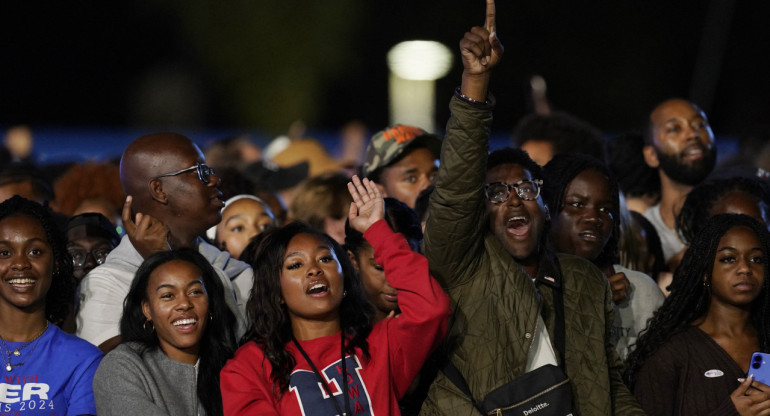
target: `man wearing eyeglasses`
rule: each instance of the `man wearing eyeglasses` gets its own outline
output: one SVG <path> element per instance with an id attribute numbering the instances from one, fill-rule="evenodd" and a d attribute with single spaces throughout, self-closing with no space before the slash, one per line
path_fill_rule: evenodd
<path id="1" fill-rule="evenodd" d="M 206 165 L 202 151 L 189 138 L 173 133 L 157 133 L 138 138 L 127 147 L 121 159 L 120 170 L 121 183 L 128 198 L 122 215 L 126 233 L 119 245 L 110 253 L 104 264 L 91 271 L 82 282 L 81 305 L 77 320 L 77 335 L 100 347 L 106 353 L 119 343 L 119 322 L 122 312 L 124 299 L 129 290 L 134 274 L 145 258 L 154 253 L 172 248 L 195 247 L 214 267 L 225 287 L 226 301 L 237 317 L 241 334 L 245 327 L 243 311 L 252 283 L 252 270 L 247 264 L 231 258 L 228 254 L 205 242 L 200 236 L 221 220 L 222 193 L 219 189 L 220 180 L 212 169 Z"/>
<path id="2" fill-rule="evenodd" d="M 430 198 L 424 245 L 431 272 L 447 291 L 453 302 L 453 321 L 444 349 L 448 363 L 433 381 L 420 415 L 479 415 L 477 406 L 489 393 L 518 379 L 525 373 L 551 371 L 556 367 L 568 376 L 573 411 L 581 415 L 644 415 L 619 374 L 623 366 L 609 340 L 612 317 L 611 295 L 606 277 L 586 259 L 551 253 L 545 247 L 549 214 L 540 192 L 544 178 L 542 170 L 522 149 L 505 148 L 488 154 L 494 99 L 487 92 L 491 70 L 499 62 L 503 49 L 495 33 L 493 0 L 487 0 L 487 21 L 484 27 L 474 27 L 460 42 L 463 67 L 462 82 L 450 103 L 451 116 L 447 126 L 435 188 Z M 561 316 L 563 325 L 557 325 L 557 316 Z"/>

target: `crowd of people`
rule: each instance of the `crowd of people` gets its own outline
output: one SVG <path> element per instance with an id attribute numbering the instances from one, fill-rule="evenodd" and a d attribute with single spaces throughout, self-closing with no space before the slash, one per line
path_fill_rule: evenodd
<path id="1" fill-rule="evenodd" d="M 495 99 L 490 89 L 493 72 L 505 53 L 496 32 L 494 0 L 487 0 L 486 21 L 464 33 L 459 46 L 463 71 L 443 137 L 415 126 L 391 125 L 371 136 L 362 161 L 335 161 L 313 139 L 287 139 L 262 150 L 242 138 L 229 138 L 202 148 L 178 133 L 153 133 L 135 139 L 116 162 L 76 164 L 50 178 L 25 155 L 10 158 L 0 173 L 0 356 L 6 374 L 0 387 L 0 415 L 73 415 L 427 415 L 530 414 L 545 415 L 770 415 L 770 387 L 754 379 L 754 352 L 770 353 L 770 231 L 770 184 L 766 171 L 750 163 L 728 169 L 717 165 L 716 142 L 706 114 L 695 103 L 674 97 L 652 108 L 645 128 L 606 139 L 587 122 L 544 105 L 518 124 L 510 147 L 488 151 Z"/>

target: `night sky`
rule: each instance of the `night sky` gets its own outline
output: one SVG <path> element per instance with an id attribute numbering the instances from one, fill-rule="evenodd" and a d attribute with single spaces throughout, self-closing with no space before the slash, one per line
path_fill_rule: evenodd
<path id="1" fill-rule="evenodd" d="M 460 78 L 457 42 L 471 26 L 483 24 L 484 0 L 323 0 L 271 1 L 3 2 L 1 31 L 2 81 L 0 85 L 0 127 L 23 123 L 36 127 L 139 129 L 221 129 L 259 131 L 271 136 L 284 133 L 293 120 L 304 120 L 310 131 L 335 131 L 351 119 L 363 120 L 374 132 L 388 124 L 386 51 L 400 41 L 416 39 L 439 40 L 455 53 L 455 69 L 437 83 L 437 124 L 442 127 L 448 116 L 446 104 Z M 693 99 L 707 111 L 716 134 L 737 137 L 762 131 L 770 122 L 770 84 L 767 80 L 770 47 L 770 1 L 629 1 L 595 2 L 532 0 L 498 0 L 498 34 L 507 50 L 490 86 L 498 101 L 494 128 L 497 134 L 508 135 L 520 117 L 530 111 L 528 81 L 534 73 L 545 77 L 552 106 L 587 120 L 609 135 L 638 127 L 655 104 L 673 95 Z"/>

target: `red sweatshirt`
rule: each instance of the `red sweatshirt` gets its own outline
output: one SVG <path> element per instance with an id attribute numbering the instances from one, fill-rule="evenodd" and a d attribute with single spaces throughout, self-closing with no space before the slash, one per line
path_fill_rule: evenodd
<path id="1" fill-rule="evenodd" d="M 376 261 L 384 267 L 386 278 L 391 286 L 398 289 L 398 300 L 401 313 L 400 317 L 383 320 L 375 324 L 368 338 L 370 358 L 367 362 L 359 348 L 353 356 L 346 355 L 350 409 L 354 415 L 399 415 L 397 400 L 405 393 L 427 357 L 446 336 L 449 313 L 449 299 L 440 286 L 429 274 L 427 260 L 410 249 L 402 235 L 392 232 L 385 220 L 380 220 L 369 228 L 364 236 L 373 247 Z M 255 342 L 250 342 L 238 349 L 233 359 L 227 362 L 221 373 L 221 388 L 225 415 L 313 415 L 334 416 L 338 412 L 305 359 L 291 342 L 285 347 L 294 357 L 297 364 L 291 375 L 289 388 L 279 399 L 272 393 L 271 366 L 260 347 Z M 344 407 L 340 350 L 340 333 L 299 343 L 329 385 L 340 408 Z"/>

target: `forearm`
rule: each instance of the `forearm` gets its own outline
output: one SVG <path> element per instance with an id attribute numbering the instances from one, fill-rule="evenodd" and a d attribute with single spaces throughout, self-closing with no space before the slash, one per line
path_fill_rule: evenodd
<path id="1" fill-rule="evenodd" d="M 489 135 L 492 119 L 493 100 L 483 105 L 472 105 L 454 96 L 449 104 L 452 114 L 447 125 L 447 133 L 442 149 L 441 165 L 437 174 L 435 191 L 431 195 L 428 220 L 425 233 L 424 252 L 430 263 L 432 273 L 446 288 L 462 282 L 463 278 L 457 271 L 469 269 L 469 263 L 477 259 L 483 248 L 483 237 L 487 227 L 485 213 L 483 188 L 486 172 L 486 161 L 489 145 Z"/>

